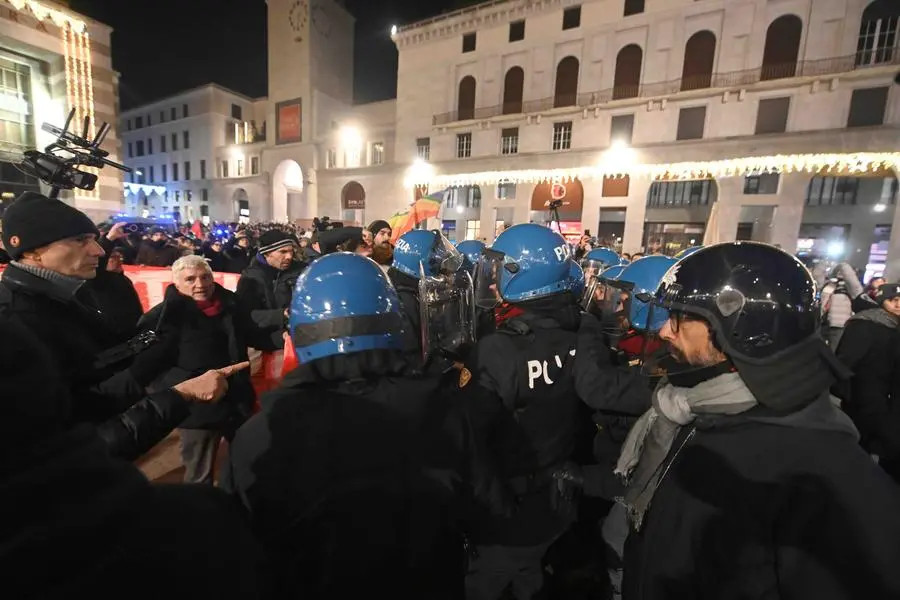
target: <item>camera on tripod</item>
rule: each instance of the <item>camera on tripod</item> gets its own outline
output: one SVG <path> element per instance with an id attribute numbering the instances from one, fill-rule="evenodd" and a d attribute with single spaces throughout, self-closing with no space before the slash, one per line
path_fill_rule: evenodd
<path id="1" fill-rule="evenodd" d="M 559 199 L 555 200 L 551 200 L 548 205 L 549 209 L 552 210 L 556 210 L 560 208 L 563 204 L 563 200 L 562 199 Z"/>
<path id="2" fill-rule="evenodd" d="M 110 130 L 109 124 L 105 122 L 101 125 L 94 139 L 89 141 L 90 117 L 84 117 L 83 131 L 80 136 L 68 131 L 76 111 L 72 109 L 69 113 L 63 129 L 47 123 L 42 124 L 42 130 L 57 136 L 57 140 L 46 147 L 43 152 L 37 149 L 26 151 L 20 166 L 23 171 L 50 186 L 49 198 L 57 198 L 60 191 L 64 189 L 94 190 L 98 179 L 97 175 L 80 170 L 79 166 L 101 169 L 107 165 L 126 172 L 131 172 L 131 168 L 108 159 L 109 152 L 99 148 Z"/>

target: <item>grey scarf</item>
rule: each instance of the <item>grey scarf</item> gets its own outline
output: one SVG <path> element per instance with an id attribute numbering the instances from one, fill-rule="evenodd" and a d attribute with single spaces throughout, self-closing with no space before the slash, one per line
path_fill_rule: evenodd
<path id="1" fill-rule="evenodd" d="M 882 308 L 872 308 L 860 312 L 853 316 L 850 320 L 857 321 L 869 321 L 891 328 L 897 328 L 900 323 L 900 317 L 893 314 Z"/>
<path id="2" fill-rule="evenodd" d="M 737 373 L 725 373 L 690 388 L 676 387 L 663 378 L 653 395 L 653 406 L 638 420 L 626 438 L 615 472 L 626 481 L 624 501 L 635 530 L 639 530 L 657 487 L 665 474 L 664 464 L 682 427 L 691 424 L 697 415 L 737 415 L 757 405 L 757 401 Z"/>
<path id="3" fill-rule="evenodd" d="M 69 276 L 44 268 L 13 261 L 12 265 L 24 271 L 49 282 L 53 284 L 72 298 L 85 283 L 84 279 Z"/>

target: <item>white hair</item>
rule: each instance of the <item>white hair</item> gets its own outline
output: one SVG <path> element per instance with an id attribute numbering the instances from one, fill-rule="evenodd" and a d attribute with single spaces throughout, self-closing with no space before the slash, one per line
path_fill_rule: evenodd
<path id="1" fill-rule="evenodd" d="M 202 269 L 212 275 L 212 270 L 206 259 L 201 256 L 193 255 L 187 255 L 176 260 L 172 266 L 173 277 L 177 276 L 178 273 L 186 269 Z"/>

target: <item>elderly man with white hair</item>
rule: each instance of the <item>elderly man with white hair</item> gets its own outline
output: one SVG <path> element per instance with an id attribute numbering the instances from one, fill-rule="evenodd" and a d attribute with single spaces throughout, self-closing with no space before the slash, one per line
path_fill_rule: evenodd
<path id="1" fill-rule="evenodd" d="M 247 347 L 263 343 L 273 332 L 257 326 L 232 292 L 215 283 L 212 270 L 204 258 L 194 255 L 181 257 L 172 266 L 173 284 L 167 288 L 163 302 L 152 309 L 141 319 L 140 327 L 174 339 L 173 350 L 159 366 L 159 373 L 153 387 L 165 388 L 209 370 L 248 360 Z M 216 453 L 222 438 L 229 440 L 250 414 L 255 397 L 248 371 L 242 371 L 232 376 L 226 396 L 216 405 L 191 406 L 191 414 L 180 426 L 182 460 L 185 466 L 184 482 L 192 483 L 213 483 Z"/>

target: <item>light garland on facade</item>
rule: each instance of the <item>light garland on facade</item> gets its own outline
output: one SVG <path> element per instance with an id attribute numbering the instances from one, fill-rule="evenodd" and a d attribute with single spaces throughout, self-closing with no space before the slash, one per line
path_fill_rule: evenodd
<path id="1" fill-rule="evenodd" d="M 565 182 L 577 179 L 584 181 L 623 176 L 649 178 L 653 180 L 680 180 L 737 177 L 753 174 L 768 173 L 792 173 L 797 172 L 814 174 L 822 172 L 856 174 L 875 173 L 888 169 L 900 172 L 900 153 L 869 153 L 862 152 L 845 154 L 804 154 L 746 157 L 713 161 L 702 161 L 661 164 L 622 164 L 616 161 L 602 161 L 596 165 L 562 169 L 491 171 L 456 174 L 441 174 L 431 173 L 419 166 L 404 179 L 407 186 L 426 185 L 437 188 L 459 186 L 503 183 L 526 183 Z"/>
<path id="2" fill-rule="evenodd" d="M 86 22 L 82 21 L 52 7 L 43 4 L 35 0 L 6 0 L 18 11 L 22 11 L 27 7 L 30 11 L 39 21 L 43 21 L 49 18 L 54 24 L 61 28 L 68 24 L 76 33 L 83 33 L 87 31 L 87 26 Z"/>

